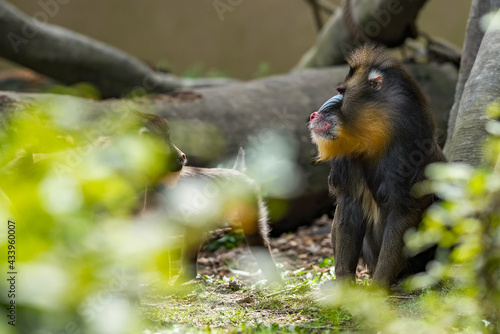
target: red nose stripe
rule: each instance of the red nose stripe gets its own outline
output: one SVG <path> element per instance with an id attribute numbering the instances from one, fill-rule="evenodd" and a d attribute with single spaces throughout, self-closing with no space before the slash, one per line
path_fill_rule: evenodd
<path id="1" fill-rule="evenodd" d="M 310 121 L 314 120 L 313 119 L 318 117 L 319 116 L 318 112 L 313 112 L 310 116 Z"/>

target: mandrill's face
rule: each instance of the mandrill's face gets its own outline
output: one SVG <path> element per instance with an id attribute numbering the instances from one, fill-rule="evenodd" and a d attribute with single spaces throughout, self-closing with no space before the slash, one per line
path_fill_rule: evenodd
<path id="1" fill-rule="evenodd" d="M 330 160 L 345 156 L 371 158 L 375 158 L 383 152 L 390 138 L 389 109 L 384 107 L 385 103 L 382 98 L 381 91 L 382 87 L 382 72 L 376 69 L 360 65 L 350 69 L 345 81 L 336 88 L 340 94 L 334 96 L 324 103 L 317 112 L 311 113 L 309 127 L 313 142 L 317 145 L 319 152 L 318 160 Z"/>

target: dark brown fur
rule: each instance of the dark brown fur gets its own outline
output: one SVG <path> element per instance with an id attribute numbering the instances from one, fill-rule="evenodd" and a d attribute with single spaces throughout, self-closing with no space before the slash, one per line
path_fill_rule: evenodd
<path id="1" fill-rule="evenodd" d="M 372 46 L 365 46 L 355 51 L 347 60 L 351 68 L 345 80 L 338 88 L 343 97 L 341 102 L 329 105 L 311 116 L 312 139 L 319 147 L 319 160 L 331 160 L 332 166 L 329 182 L 331 192 L 336 199 L 337 206 L 332 228 L 332 240 L 334 251 L 336 276 L 340 278 L 353 278 L 360 259 L 366 266 L 377 284 L 387 286 L 398 279 L 425 269 L 425 265 L 433 256 L 433 249 L 411 258 L 405 255 L 404 235 L 409 229 L 418 227 L 423 211 L 435 200 L 432 195 L 416 198 L 412 194 L 412 186 L 425 179 L 424 170 L 428 163 L 446 161 L 436 141 L 435 126 L 425 98 L 411 77 L 405 72 L 400 63 L 382 50 Z"/>

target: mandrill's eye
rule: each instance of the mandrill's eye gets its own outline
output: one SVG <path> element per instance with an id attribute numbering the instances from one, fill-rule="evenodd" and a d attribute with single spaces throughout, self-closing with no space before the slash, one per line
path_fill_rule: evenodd
<path id="1" fill-rule="evenodd" d="M 337 91 L 342 95 L 344 95 L 346 91 L 346 86 L 344 85 L 340 85 L 337 87 Z"/>

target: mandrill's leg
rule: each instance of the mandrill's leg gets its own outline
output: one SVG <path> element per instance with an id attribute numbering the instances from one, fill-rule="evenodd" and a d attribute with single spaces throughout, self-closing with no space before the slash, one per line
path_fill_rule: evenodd
<path id="1" fill-rule="evenodd" d="M 334 247 L 335 270 L 337 278 L 341 278 L 354 279 L 362 248 L 366 225 L 366 220 L 364 219 L 362 209 L 354 199 L 349 197 L 338 196 L 338 203 L 333 222 L 332 231 L 332 242 Z"/>
<path id="2" fill-rule="evenodd" d="M 375 283 L 384 287 L 389 287 L 391 283 L 395 281 L 398 276 L 404 269 L 407 259 L 404 250 L 404 233 L 411 227 L 417 227 L 420 221 L 421 213 L 407 214 L 405 215 L 399 214 L 395 211 L 392 211 L 387 220 L 387 224 L 384 231 L 382 245 L 377 264 L 373 278 Z"/>

